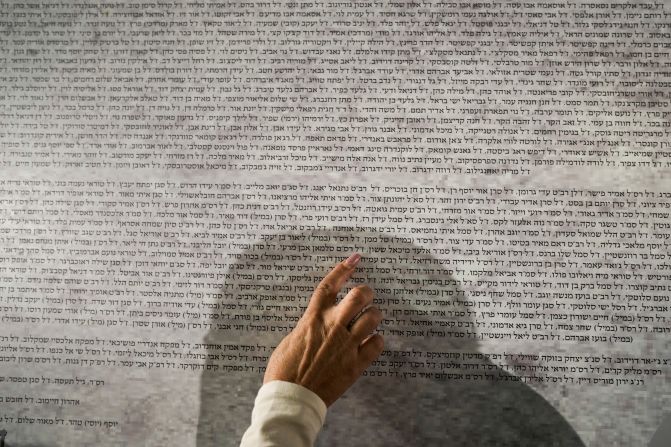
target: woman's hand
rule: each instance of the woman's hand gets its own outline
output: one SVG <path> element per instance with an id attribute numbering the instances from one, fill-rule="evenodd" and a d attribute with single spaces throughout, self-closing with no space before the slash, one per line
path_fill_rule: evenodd
<path id="1" fill-rule="evenodd" d="M 371 334 L 382 320 L 381 310 L 371 306 L 374 293 L 368 286 L 356 286 L 336 306 L 336 296 L 354 271 L 361 255 L 355 254 L 336 266 L 320 283 L 315 290 L 304 314 L 295 327 L 280 343 L 271 355 L 264 377 L 264 383 L 275 380 L 291 382 L 301 385 L 314 392 L 329 406 L 337 400 L 357 379 L 361 374 L 383 351 L 383 340 L 380 334 Z"/>

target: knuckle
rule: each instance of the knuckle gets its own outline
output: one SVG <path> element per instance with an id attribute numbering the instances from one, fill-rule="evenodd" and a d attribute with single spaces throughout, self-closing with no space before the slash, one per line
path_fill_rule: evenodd
<path id="1" fill-rule="evenodd" d="M 368 322 L 377 324 L 382 318 L 382 314 L 380 310 L 378 308 L 374 307 L 367 307 L 362 314 L 362 315 Z"/>
<path id="2" fill-rule="evenodd" d="M 369 301 L 373 294 L 372 290 L 366 286 L 358 286 L 351 289 L 350 294 L 350 298 L 354 304 L 362 305 Z"/>
<path id="3" fill-rule="evenodd" d="M 358 294 L 362 294 L 364 296 L 373 296 L 374 292 L 369 286 L 365 285 L 360 285 L 353 288 L 352 291 L 354 291 Z"/>
<path id="4" fill-rule="evenodd" d="M 332 289 L 332 286 L 328 283 L 321 283 L 316 287 L 315 291 L 315 294 L 327 294 L 331 293 Z"/>
<path id="5" fill-rule="evenodd" d="M 365 303 L 365 297 L 361 295 L 356 293 L 351 293 L 349 299 L 350 303 L 354 305 L 355 306 L 363 306 Z"/>

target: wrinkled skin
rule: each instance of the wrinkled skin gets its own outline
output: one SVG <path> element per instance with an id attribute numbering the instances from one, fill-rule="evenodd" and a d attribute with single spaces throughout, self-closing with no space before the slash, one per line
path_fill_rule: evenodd
<path id="1" fill-rule="evenodd" d="M 372 333 L 382 320 L 382 312 L 372 305 L 374 294 L 368 286 L 359 286 L 352 289 L 340 302 L 336 304 L 337 295 L 354 271 L 360 259 L 360 255 L 356 254 L 335 266 L 317 287 L 311 297 L 308 307 L 296 326 L 280 343 L 271 355 L 264 378 L 264 384 L 277 379 L 298 384 L 314 392 L 329 406 L 337 400 L 357 379 L 362 373 L 382 352 L 384 344 L 381 335 Z"/>

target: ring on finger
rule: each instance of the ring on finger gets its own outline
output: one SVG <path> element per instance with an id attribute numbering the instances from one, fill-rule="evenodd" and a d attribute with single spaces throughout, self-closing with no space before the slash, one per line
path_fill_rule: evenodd
<path id="1" fill-rule="evenodd" d="M 373 307 L 372 303 L 371 305 L 367 305 L 358 313 L 355 316 L 346 326 L 347 330 L 351 330 L 352 327 L 361 316 L 369 309 Z"/>

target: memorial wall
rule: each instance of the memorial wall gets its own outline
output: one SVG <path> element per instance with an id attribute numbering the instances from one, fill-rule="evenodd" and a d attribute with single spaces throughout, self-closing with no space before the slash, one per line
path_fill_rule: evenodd
<path id="1" fill-rule="evenodd" d="M 364 257 L 350 285 L 370 284 L 383 314 L 384 353 L 345 396 L 330 408 L 317 446 L 500 445 L 647 446 L 671 409 L 669 291 L 671 280 L 671 2 L 230 1 L 133 1 L 85 2 L 0 0 L 0 434 L 7 446 L 126 445 L 236 446 L 249 422 L 253 401 L 271 351 L 296 323 L 318 280 L 335 264 L 357 250 Z"/>

